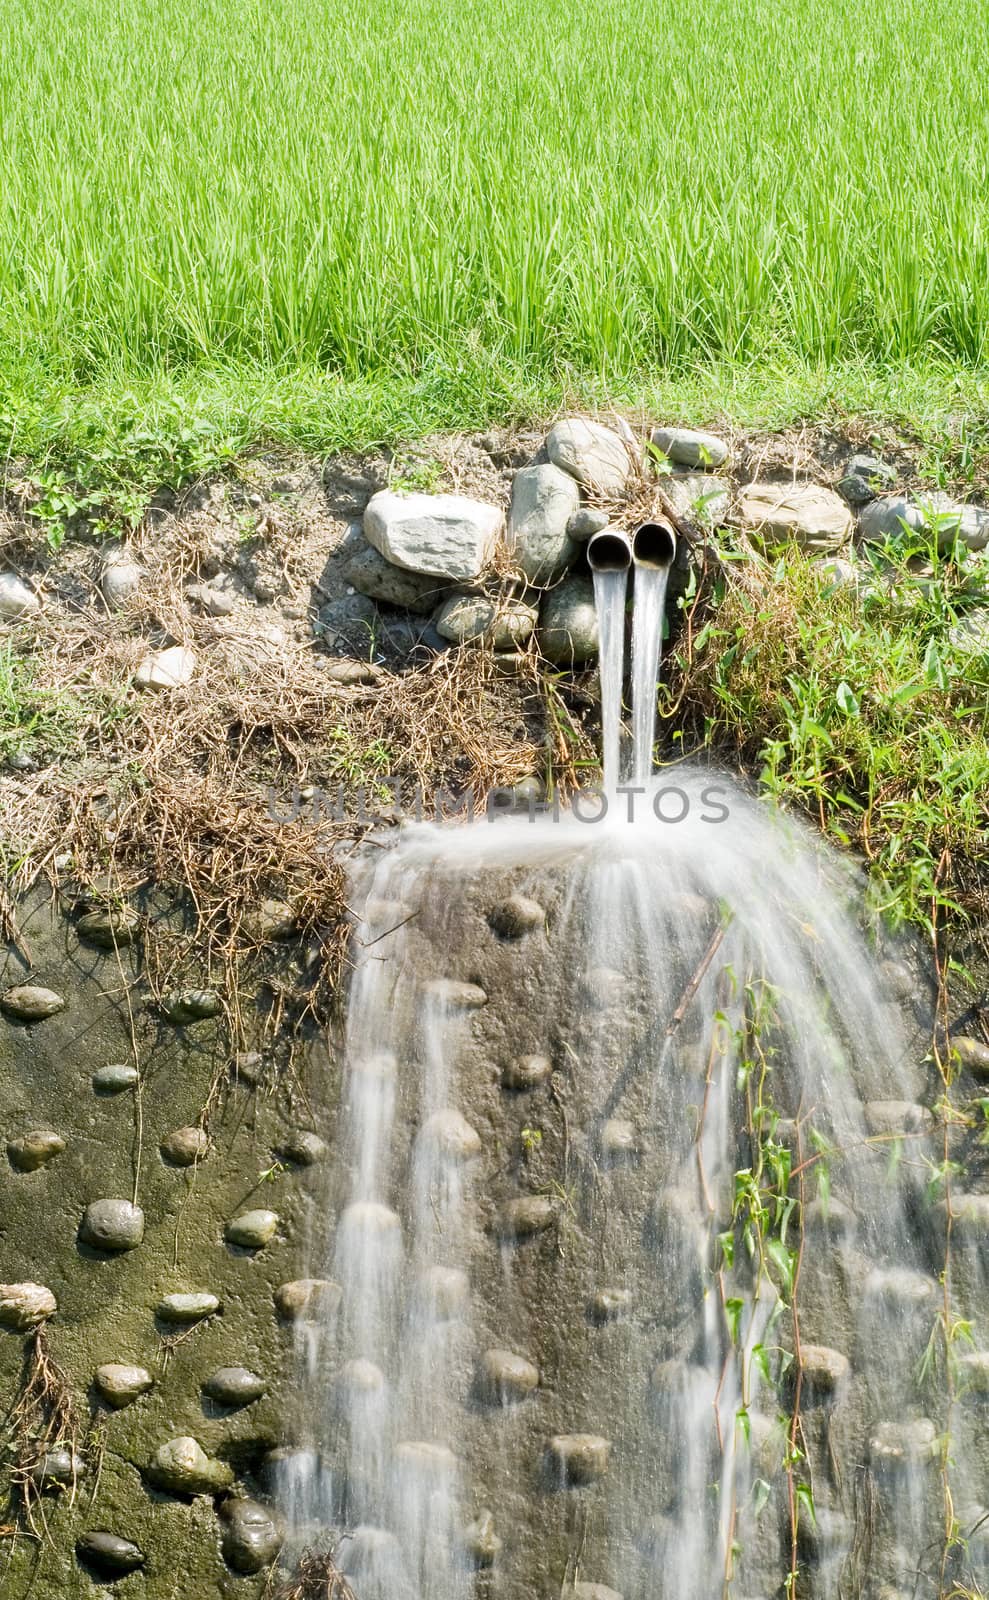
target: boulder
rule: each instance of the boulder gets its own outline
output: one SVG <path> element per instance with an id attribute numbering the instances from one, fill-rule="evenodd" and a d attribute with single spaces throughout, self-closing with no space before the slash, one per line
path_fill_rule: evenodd
<path id="1" fill-rule="evenodd" d="M 386 489 L 373 496 L 365 512 L 364 531 L 367 542 L 391 563 L 406 570 L 457 582 L 476 580 L 490 561 L 505 523 L 502 509 L 454 495 L 405 494 Z"/>
<path id="2" fill-rule="evenodd" d="M 40 607 L 40 601 L 34 591 L 12 572 L 0 572 L 0 620 L 18 620 L 38 611 Z"/>
<path id="3" fill-rule="evenodd" d="M 124 548 L 114 550 L 105 556 L 100 573 L 100 588 L 107 605 L 112 610 L 122 609 L 138 593 L 142 583 L 147 575 L 145 569 Z"/>
<path id="4" fill-rule="evenodd" d="M 727 519 L 730 503 L 730 485 L 727 479 L 704 473 L 684 473 L 671 475 L 663 480 L 663 487 L 678 514 L 708 527 L 720 527 Z"/>
<path id="5" fill-rule="evenodd" d="M 139 1547 L 131 1541 L 104 1530 L 94 1530 L 83 1533 L 76 1541 L 76 1552 L 81 1562 L 111 1577 L 122 1576 L 144 1566 L 145 1556 Z"/>
<path id="6" fill-rule="evenodd" d="M 57 1307 L 55 1296 L 46 1287 L 30 1282 L 0 1285 L 0 1327 L 15 1332 L 28 1332 L 55 1314 Z"/>
<path id="7" fill-rule="evenodd" d="M 66 1142 L 58 1133 L 47 1130 L 34 1130 L 7 1143 L 7 1153 L 11 1166 L 17 1171 L 23 1173 L 32 1172 L 47 1164 L 65 1150 Z"/>
<path id="8" fill-rule="evenodd" d="M 243 1248 L 255 1250 L 262 1248 L 274 1239 L 279 1225 L 279 1217 L 274 1211 L 266 1209 L 255 1209 L 239 1215 L 227 1223 L 224 1232 L 224 1238 L 229 1243 Z"/>
<path id="9" fill-rule="evenodd" d="M 515 474 L 508 523 L 508 541 L 514 565 L 533 587 L 547 587 L 558 581 L 576 556 L 577 546 L 569 535 L 568 526 L 579 507 L 579 488 L 573 476 L 551 463 L 523 468 Z"/>
<path id="10" fill-rule="evenodd" d="M 167 1442 L 158 1449 L 147 1471 L 148 1478 L 156 1486 L 169 1492 L 191 1497 L 214 1494 L 230 1486 L 234 1478 L 233 1470 L 225 1463 L 208 1457 L 196 1440 L 189 1436 L 181 1436 Z"/>
<path id="11" fill-rule="evenodd" d="M 121 1253 L 137 1248 L 142 1242 L 144 1235 L 144 1214 L 142 1209 L 125 1199 L 107 1198 L 94 1201 L 86 1207 L 79 1229 L 79 1239 L 91 1248 L 104 1252 Z"/>
<path id="12" fill-rule="evenodd" d="M 557 1435 L 549 1440 L 547 1449 L 550 1465 L 567 1486 L 583 1486 L 599 1480 L 607 1473 L 611 1450 L 611 1442 L 604 1437 L 587 1434 Z"/>
<path id="13" fill-rule="evenodd" d="M 543 655 L 550 663 L 567 668 L 582 666 L 595 657 L 598 651 L 598 629 L 592 582 L 584 577 L 570 577 L 549 593 L 543 604 L 538 638 Z"/>
<path id="14" fill-rule="evenodd" d="M 140 1366 L 118 1363 L 107 1363 L 97 1368 L 94 1374 L 94 1384 L 102 1399 L 115 1409 L 124 1409 L 153 1387 L 154 1379 L 148 1371 Z"/>
<path id="15" fill-rule="evenodd" d="M 83 940 L 101 948 L 112 949 L 130 944 L 137 936 L 142 922 L 138 914 L 132 907 L 123 906 L 114 908 L 102 907 L 82 915 L 76 924 L 76 931 Z"/>
<path id="16" fill-rule="evenodd" d="M 477 1385 L 480 1396 L 490 1404 L 505 1405 L 521 1402 L 539 1386 L 539 1372 L 537 1367 L 525 1357 L 503 1349 L 490 1349 L 481 1356 L 477 1371 Z"/>
<path id="17" fill-rule="evenodd" d="M 896 484 L 897 470 L 871 454 L 855 454 L 849 459 L 837 489 L 850 505 L 863 506 Z"/>
<path id="18" fill-rule="evenodd" d="M 138 687 L 153 691 L 170 690 L 187 686 L 193 680 L 198 664 L 195 652 L 187 647 L 178 645 L 145 655 L 135 672 L 134 681 Z"/>
<path id="19" fill-rule="evenodd" d="M 18 985 L 7 990 L 0 998 L 0 1010 L 15 1019 L 30 1022 L 47 1019 L 63 1010 L 66 1003 L 63 997 L 49 989 L 34 985 Z"/>
<path id="20" fill-rule="evenodd" d="M 205 1159 L 210 1149 L 209 1137 L 203 1128 L 192 1126 L 175 1129 L 161 1139 L 159 1147 L 163 1159 L 172 1166 L 189 1167 Z"/>
<path id="21" fill-rule="evenodd" d="M 455 643 L 485 640 L 496 650 L 509 650 L 525 644 L 533 633 L 539 615 L 535 607 L 517 599 L 492 600 L 488 596 L 455 594 L 448 599 L 437 614 L 435 621 L 436 630 L 444 640 Z"/>
<path id="22" fill-rule="evenodd" d="M 519 894 L 515 894 L 491 908 L 488 914 L 488 922 L 494 932 L 501 938 L 507 940 L 516 940 L 544 926 L 545 914 L 543 907 L 533 900 Z"/>
<path id="23" fill-rule="evenodd" d="M 568 523 L 567 532 L 570 538 L 577 543 L 585 543 L 596 533 L 608 526 L 610 518 L 608 512 L 592 507 L 582 507 L 575 512 Z"/>
<path id="24" fill-rule="evenodd" d="M 137 1068 L 130 1064 L 109 1064 L 93 1073 L 92 1083 L 95 1093 L 103 1095 L 115 1095 L 135 1086 L 138 1082 L 139 1076 Z"/>
<path id="25" fill-rule="evenodd" d="M 739 518 L 742 526 L 760 542 L 770 546 L 794 543 L 809 551 L 829 551 L 838 547 L 849 538 L 852 530 L 852 516 L 847 504 L 831 490 L 814 484 L 785 484 L 753 482 L 740 489 Z"/>
<path id="26" fill-rule="evenodd" d="M 949 630 L 948 637 L 952 648 L 960 655 L 971 658 L 989 657 L 989 608 L 979 607 L 966 612 Z"/>
<path id="27" fill-rule="evenodd" d="M 503 1207 L 498 1220 L 498 1232 L 504 1240 L 522 1240 L 538 1234 L 552 1227 L 557 1219 L 557 1205 L 551 1197 L 544 1195 L 529 1195 L 509 1202 Z"/>
<path id="28" fill-rule="evenodd" d="M 442 596 L 445 585 L 435 577 L 395 565 L 363 537 L 348 543 L 348 553 L 342 567 L 344 579 L 363 596 L 421 614 L 429 614 Z"/>
<path id="29" fill-rule="evenodd" d="M 629 431 L 623 434 L 586 418 L 566 418 L 554 425 L 546 437 L 545 448 L 551 463 L 572 477 L 593 496 L 616 497 L 624 493 L 635 464 L 634 438 Z"/>
<path id="30" fill-rule="evenodd" d="M 243 1498 L 231 1498 L 223 1503 L 219 1513 L 223 1526 L 221 1548 L 225 1561 L 235 1572 L 246 1575 L 258 1573 L 275 1559 L 282 1545 L 282 1535 L 274 1518 L 265 1506 L 254 1500 Z"/>
<path id="31" fill-rule="evenodd" d="M 678 427 L 659 427 L 653 429 L 650 436 L 651 444 L 673 463 L 690 468 L 720 467 L 726 460 L 728 455 L 728 444 L 716 435 L 702 431 Z"/>
<path id="32" fill-rule="evenodd" d="M 239 1408 L 251 1403 L 262 1397 L 265 1391 L 265 1381 L 259 1375 L 243 1367 L 222 1367 L 213 1372 L 202 1384 L 203 1393 L 218 1404 L 231 1408 Z"/>

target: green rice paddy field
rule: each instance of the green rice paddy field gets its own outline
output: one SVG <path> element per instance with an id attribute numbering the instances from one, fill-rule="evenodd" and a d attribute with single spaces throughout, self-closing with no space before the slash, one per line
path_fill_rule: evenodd
<path id="1" fill-rule="evenodd" d="M 696 415 L 723 406 L 768 419 L 815 404 L 981 404 L 989 331 L 989 11 L 982 0 L 584 0 L 155 0 L 67 0 L 60 8 L 0 0 L 0 424 L 11 451 L 133 425 L 134 417 L 190 408 L 200 417 L 322 441 L 525 412 L 575 397 L 659 402 Z"/>

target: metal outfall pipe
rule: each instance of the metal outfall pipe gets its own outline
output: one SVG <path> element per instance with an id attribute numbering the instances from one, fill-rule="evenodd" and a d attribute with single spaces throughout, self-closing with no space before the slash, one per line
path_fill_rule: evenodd
<path id="1" fill-rule="evenodd" d="M 632 535 L 631 544 L 632 556 L 636 566 L 654 569 L 668 569 L 672 566 L 676 553 L 676 535 L 671 525 L 666 520 L 641 524 Z"/>
<path id="2" fill-rule="evenodd" d="M 625 532 L 616 528 L 607 527 L 592 536 L 587 545 L 587 559 L 592 572 L 615 572 L 628 571 L 632 565 L 633 553 L 631 540 Z"/>

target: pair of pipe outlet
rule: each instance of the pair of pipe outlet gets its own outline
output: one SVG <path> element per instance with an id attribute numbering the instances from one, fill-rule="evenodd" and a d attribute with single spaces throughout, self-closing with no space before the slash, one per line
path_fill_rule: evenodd
<path id="1" fill-rule="evenodd" d="M 661 570 L 671 568 L 676 554 L 676 536 L 671 525 L 666 520 L 641 524 L 631 535 L 617 528 L 607 527 L 592 536 L 587 545 L 587 557 L 592 572 L 627 571 L 633 566 Z"/>

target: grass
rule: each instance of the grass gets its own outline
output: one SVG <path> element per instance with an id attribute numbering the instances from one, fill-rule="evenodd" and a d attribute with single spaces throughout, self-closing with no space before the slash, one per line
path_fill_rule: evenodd
<path id="1" fill-rule="evenodd" d="M 445 0 L 372 8 L 224 0 L 147 7 L 134 0 L 69 0 L 50 38 L 25 0 L 5 0 L 0 89 L 5 135 L 0 157 L 0 430 L 12 454 L 96 455 L 145 430 L 166 461 L 179 429 L 155 420 L 163 409 L 193 410 L 219 450 L 265 432 L 328 447 L 555 409 L 569 395 L 704 416 L 723 406 L 742 422 L 883 396 L 894 415 L 906 403 L 979 409 L 989 333 L 989 125 L 978 117 L 989 16 L 975 0 L 947 9 L 928 0 L 881 0 L 865 26 L 852 0 L 801 0 L 796 13 L 763 0 L 657 0 L 644 10 L 629 0 L 590 0 L 561 23 L 545 0 L 509 0 L 497 13 Z"/>
<path id="2" fill-rule="evenodd" d="M 679 642 L 675 680 L 666 694 L 667 709 L 677 700 L 688 723 L 675 736 L 687 748 L 700 743 L 735 758 L 781 803 L 810 815 L 827 838 L 860 851 L 868 862 L 875 907 L 892 926 L 911 923 L 930 932 L 943 922 L 986 912 L 985 853 L 989 776 L 989 661 L 963 654 L 951 640 L 951 628 L 969 607 L 987 603 L 986 565 L 960 548 L 939 554 L 934 530 L 873 552 L 876 571 L 857 590 L 836 587 L 824 568 L 793 550 L 774 564 L 747 551 L 744 563 L 728 561 L 713 582 L 713 606 L 698 628 Z M 921 591 L 916 574 L 918 560 L 931 572 Z"/>

